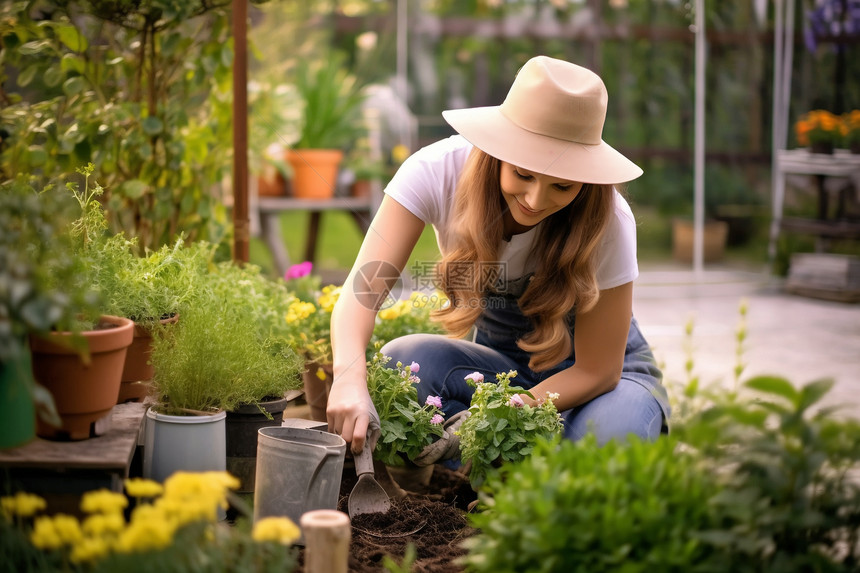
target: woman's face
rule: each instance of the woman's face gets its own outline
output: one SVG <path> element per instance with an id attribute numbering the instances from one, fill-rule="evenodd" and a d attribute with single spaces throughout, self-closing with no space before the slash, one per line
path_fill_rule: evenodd
<path id="1" fill-rule="evenodd" d="M 501 161 L 500 185 L 503 197 L 508 207 L 508 211 L 512 220 L 506 221 L 513 226 L 509 229 L 513 232 L 522 232 L 534 226 L 547 217 L 567 206 L 578 196 L 584 183 L 555 178 L 538 173 Z"/>

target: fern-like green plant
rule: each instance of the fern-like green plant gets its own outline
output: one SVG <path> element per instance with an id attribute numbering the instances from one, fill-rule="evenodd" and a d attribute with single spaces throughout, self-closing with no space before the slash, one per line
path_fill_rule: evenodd
<path id="1" fill-rule="evenodd" d="M 277 323 L 284 322 L 283 305 L 289 303 L 290 297 L 283 286 L 262 276 L 256 267 L 241 268 L 231 263 L 220 265 L 211 273 L 198 277 L 193 297 L 180 308 L 181 318 L 177 323 L 163 330 L 153 341 L 152 363 L 155 371 L 154 382 L 160 410 L 176 414 L 235 409 L 238 405 L 257 403 L 268 398 L 284 396 L 285 391 L 301 387 L 300 375 L 304 362 L 280 333 Z"/>

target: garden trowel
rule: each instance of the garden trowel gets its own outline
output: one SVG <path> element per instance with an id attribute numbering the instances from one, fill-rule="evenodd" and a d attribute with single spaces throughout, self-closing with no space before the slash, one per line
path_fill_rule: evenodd
<path id="1" fill-rule="evenodd" d="M 366 443 L 362 450 L 354 459 L 356 472 L 358 480 L 349 496 L 348 503 L 348 512 L 351 519 L 359 515 L 370 513 L 386 513 L 392 506 L 388 495 L 381 485 L 375 480 L 372 453 L 372 449 Z"/>

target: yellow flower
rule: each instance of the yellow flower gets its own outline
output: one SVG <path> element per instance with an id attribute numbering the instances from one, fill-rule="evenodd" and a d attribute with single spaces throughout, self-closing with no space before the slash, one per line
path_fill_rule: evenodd
<path id="1" fill-rule="evenodd" d="M 90 563 L 107 555 L 111 549 L 110 545 L 105 539 L 98 537 L 84 537 L 73 546 L 70 556 L 70 560 L 74 563 Z"/>
<path id="2" fill-rule="evenodd" d="M 125 495 L 105 489 L 101 489 L 93 491 L 87 492 L 82 496 L 80 507 L 83 512 L 90 513 L 110 513 L 121 512 L 128 506 L 128 501 Z"/>
<path id="3" fill-rule="evenodd" d="M 392 306 L 387 308 L 381 309 L 378 314 L 379 318 L 383 320 L 394 320 L 400 316 L 400 312 L 396 306 Z"/>
<path id="4" fill-rule="evenodd" d="M 44 499 L 34 494 L 23 492 L 18 492 L 13 496 L 8 496 L 0 498 L 0 510 L 4 516 L 9 516 L 30 517 L 39 511 L 45 509 L 46 503 Z"/>
<path id="5" fill-rule="evenodd" d="M 119 513 L 97 514 L 89 515 L 83 522 L 82 525 L 83 532 L 88 535 L 95 536 L 102 536 L 106 534 L 115 534 L 121 531 L 125 525 L 125 521 L 122 515 Z"/>
<path id="6" fill-rule="evenodd" d="M 176 528 L 174 524 L 166 518 L 165 514 L 156 507 L 148 505 L 135 507 L 130 524 L 120 533 L 116 546 L 116 550 L 121 553 L 133 553 L 164 549 L 172 543 L 173 535 Z"/>
<path id="7" fill-rule="evenodd" d="M 131 478 L 124 481 L 127 494 L 136 498 L 153 498 L 163 494 L 163 489 L 162 485 L 155 481 L 142 478 Z"/>
<path id="8" fill-rule="evenodd" d="M 262 519 L 255 523 L 252 533 L 253 540 L 257 542 L 263 542 L 270 541 L 286 545 L 290 545 L 300 538 L 301 532 L 298 526 L 288 518 L 284 517 L 268 517 Z"/>
<path id="9" fill-rule="evenodd" d="M 318 301 L 320 308 L 326 312 L 332 312 L 334 306 L 341 292 L 341 287 L 333 285 L 329 285 L 322 288 L 322 294 L 319 296 Z"/>
<path id="10" fill-rule="evenodd" d="M 391 152 L 392 160 L 397 164 L 403 163 L 409 156 L 410 154 L 409 148 L 405 145 L 399 144 L 393 147 Z"/>
<path id="11" fill-rule="evenodd" d="M 287 323 L 291 324 L 298 321 L 304 320 L 316 311 L 316 307 L 313 303 L 301 301 L 295 301 L 287 309 L 286 317 L 285 318 Z"/>
<path id="12" fill-rule="evenodd" d="M 34 546 L 40 549 L 58 549 L 78 542 L 83 536 L 79 522 L 75 517 L 64 514 L 57 514 L 53 516 L 44 516 L 36 518 L 30 539 Z"/>

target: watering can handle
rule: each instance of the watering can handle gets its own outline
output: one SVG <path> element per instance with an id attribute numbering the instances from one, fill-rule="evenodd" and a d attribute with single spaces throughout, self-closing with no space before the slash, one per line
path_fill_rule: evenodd
<path id="1" fill-rule="evenodd" d="M 373 474 L 374 470 L 373 463 L 372 452 L 366 443 L 360 453 L 355 456 L 356 475 L 360 476 L 364 474 Z"/>

